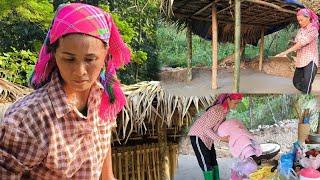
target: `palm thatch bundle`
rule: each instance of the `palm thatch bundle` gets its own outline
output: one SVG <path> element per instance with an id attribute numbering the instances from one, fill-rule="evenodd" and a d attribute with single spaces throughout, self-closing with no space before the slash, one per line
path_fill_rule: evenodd
<path id="1" fill-rule="evenodd" d="M 204 108 L 212 104 L 216 97 L 210 95 L 201 97 L 197 96 L 186 97 L 173 95 L 162 89 L 159 81 L 151 81 L 149 82 L 142 82 L 132 85 L 122 87 L 127 97 L 127 104 L 118 117 L 118 127 L 116 135 L 118 139 L 128 139 L 132 133 L 143 135 L 147 133 L 153 136 L 157 129 L 157 125 L 160 123 L 168 128 L 173 128 L 177 133 L 184 127 L 191 124 L 193 116 L 202 108 Z"/>
<path id="2" fill-rule="evenodd" d="M 17 99 L 30 93 L 32 90 L 26 87 L 20 85 L 14 84 L 2 78 L 0 78 L 0 104 L 4 103 L 13 102 L 17 100 Z"/>

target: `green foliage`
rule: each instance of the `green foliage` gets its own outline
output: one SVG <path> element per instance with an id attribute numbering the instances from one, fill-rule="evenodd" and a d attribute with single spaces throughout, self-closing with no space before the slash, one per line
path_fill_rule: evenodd
<path id="1" fill-rule="evenodd" d="M 145 80 L 154 80 L 158 79 L 157 73 L 160 71 L 157 54 L 158 49 L 156 41 L 156 31 L 158 20 L 158 7 L 157 1 L 143 0 L 126 1 L 124 0 L 112 0 L 108 1 L 108 5 L 112 13 L 113 17 L 117 18 L 117 16 L 123 18 L 128 25 L 133 29 L 133 34 L 131 41 L 127 41 L 132 49 L 132 63 L 127 66 L 126 68 L 121 70 L 118 74 L 123 83 L 129 84 Z M 120 33 L 127 34 L 122 31 L 121 25 L 119 25 Z"/>
<path id="2" fill-rule="evenodd" d="M 28 50 L 27 51 L 23 50 L 18 51 L 14 48 L 12 48 L 12 52 L 2 53 L 0 55 L 0 76 L 1 78 L 5 78 L 10 81 L 22 85 L 27 86 L 28 84 L 28 80 L 31 75 L 37 58 L 36 54 Z"/>
<path id="3" fill-rule="evenodd" d="M 11 47 L 15 47 L 17 50 L 28 49 L 34 52 L 39 51 L 41 45 L 45 37 L 48 28 L 53 17 L 53 9 L 52 4 L 50 4 L 48 0 L 31 0 L 27 2 L 20 0 L 16 0 L 8 1 L 2 0 L 0 3 L 0 7 L 3 7 L 3 11 L 0 12 L 0 40 L 0 52 L 6 52 L 11 50 Z"/>
<path id="4" fill-rule="evenodd" d="M 15 14 L 22 19 L 29 20 L 27 21 L 39 23 L 43 25 L 47 28 L 49 27 L 51 20 L 53 17 L 53 7 L 51 3 L 47 0 L 28 0 L 28 2 L 21 0 L 10 0 L 12 1 L 5 0 L 1 0 L 0 3 L 0 7 L 4 9 L 0 12 L 0 20 L 1 20 L 6 17 L 11 13 Z"/>
<path id="5" fill-rule="evenodd" d="M 256 129 L 260 125 L 270 125 L 276 123 L 283 120 L 292 119 L 296 119 L 300 116 L 297 115 L 307 108 L 311 108 L 312 116 L 311 118 L 313 122 L 317 120 L 318 111 L 316 107 L 316 100 L 314 96 L 290 95 L 271 95 L 269 96 L 249 96 L 245 97 L 235 110 L 231 111 L 228 116 L 228 119 L 235 118 L 243 121 L 246 126 L 250 129 Z"/>

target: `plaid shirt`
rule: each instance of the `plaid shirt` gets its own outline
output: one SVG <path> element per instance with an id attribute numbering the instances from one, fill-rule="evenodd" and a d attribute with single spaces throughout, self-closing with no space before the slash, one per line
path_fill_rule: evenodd
<path id="1" fill-rule="evenodd" d="M 300 29 L 295 39 L 296 42 L 300 42 L 302 44 L 302 48 L 300 48 L 297 52 L 297 60 L 295 64 L 298 68 L 304 67 L 308 65 L 309 63 L 313 61 L 316 65 L 318 67 L 319 56 L 318 49 L 318 36 L 319 34 L 317 29 L 310 24 L 306 27 Z"/>
<path id="2" fill-rule="evenodd" d="M 217 131 L 221 123 L 226 119 L 227 111 L 225 111 L 221 105 L 217 105 L 212 107 L 207 111 L 198 119 L 196 120 L 190 129 L 188 135 L 191 136 L 196 136 L 200 138 L 209 150 L 210 148 L 211 150 L 212 143 L 213 145 L 214 141 L 219 142 L 220 142 L 220 138 L 217 134 Z"/>
<path id="3" fill-rule="evenodd" d="M 0 125 L 0 179 L 19 179 L 26 170 L 30 172 L 31 177 L 37 179 L 99 179 L 104 161 L 110 146 L 111 130 L 115 125 L 115 121 L 101 122 L 98 113 L 100 98 L 104 88 L 97 82 L 92 86 L 88 100 L 88 117 L 83 116 L 74 106 L 67 104 L 67 100 L 58 73 L 54 72 L 51 80 L 48 84 L 13 104 L 6 112 L 3 120 Z"/>

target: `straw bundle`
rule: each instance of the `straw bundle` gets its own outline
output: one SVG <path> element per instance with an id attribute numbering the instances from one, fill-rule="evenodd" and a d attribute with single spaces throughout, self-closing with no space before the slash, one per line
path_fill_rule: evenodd
<path id="1" fill-rule="evenodd" d="M 23 96 L 29 94 L 32 90 L 26 87 L 20 85 L 14 84 L 2 78 L 0 78 L 0 103 L 13 102 L 17 100 L 18 98 Z"/>

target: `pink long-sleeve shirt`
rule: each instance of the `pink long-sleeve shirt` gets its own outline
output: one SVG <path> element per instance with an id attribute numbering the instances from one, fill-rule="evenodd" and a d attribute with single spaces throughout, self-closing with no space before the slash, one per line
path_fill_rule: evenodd
<path id="1" fill-rule="evenodd" d="M 196 136 L 200 138 L 209 150 L 210 149 L 211 149 L 212 144 L 216 141 L 216 142 L 220 142 L 220 136 L 217 135 L 217 131 L 220 125 L 225 119 L 228 111 L 224 109 L 221 105 L 217 105 L 212 107 L 198 118 L 194 123 L 190 129 L 188 135 L 189 136 Z"/>
<path id="2" fill-rule="evenodd" d="M 317 29 L 311 24 L 304 28 L 301 28 L 298 32 L 295 39 L 296 43 L 300 42 L 299 43 L 303 46 L 301 48 L 297 50 L 297 59 L 295 65 L 298 68 L 304 67 L 313 61 L 316 65 L 318 67 L 319 60 L 318 43 L 318 38 L 319 34 Z"/>

